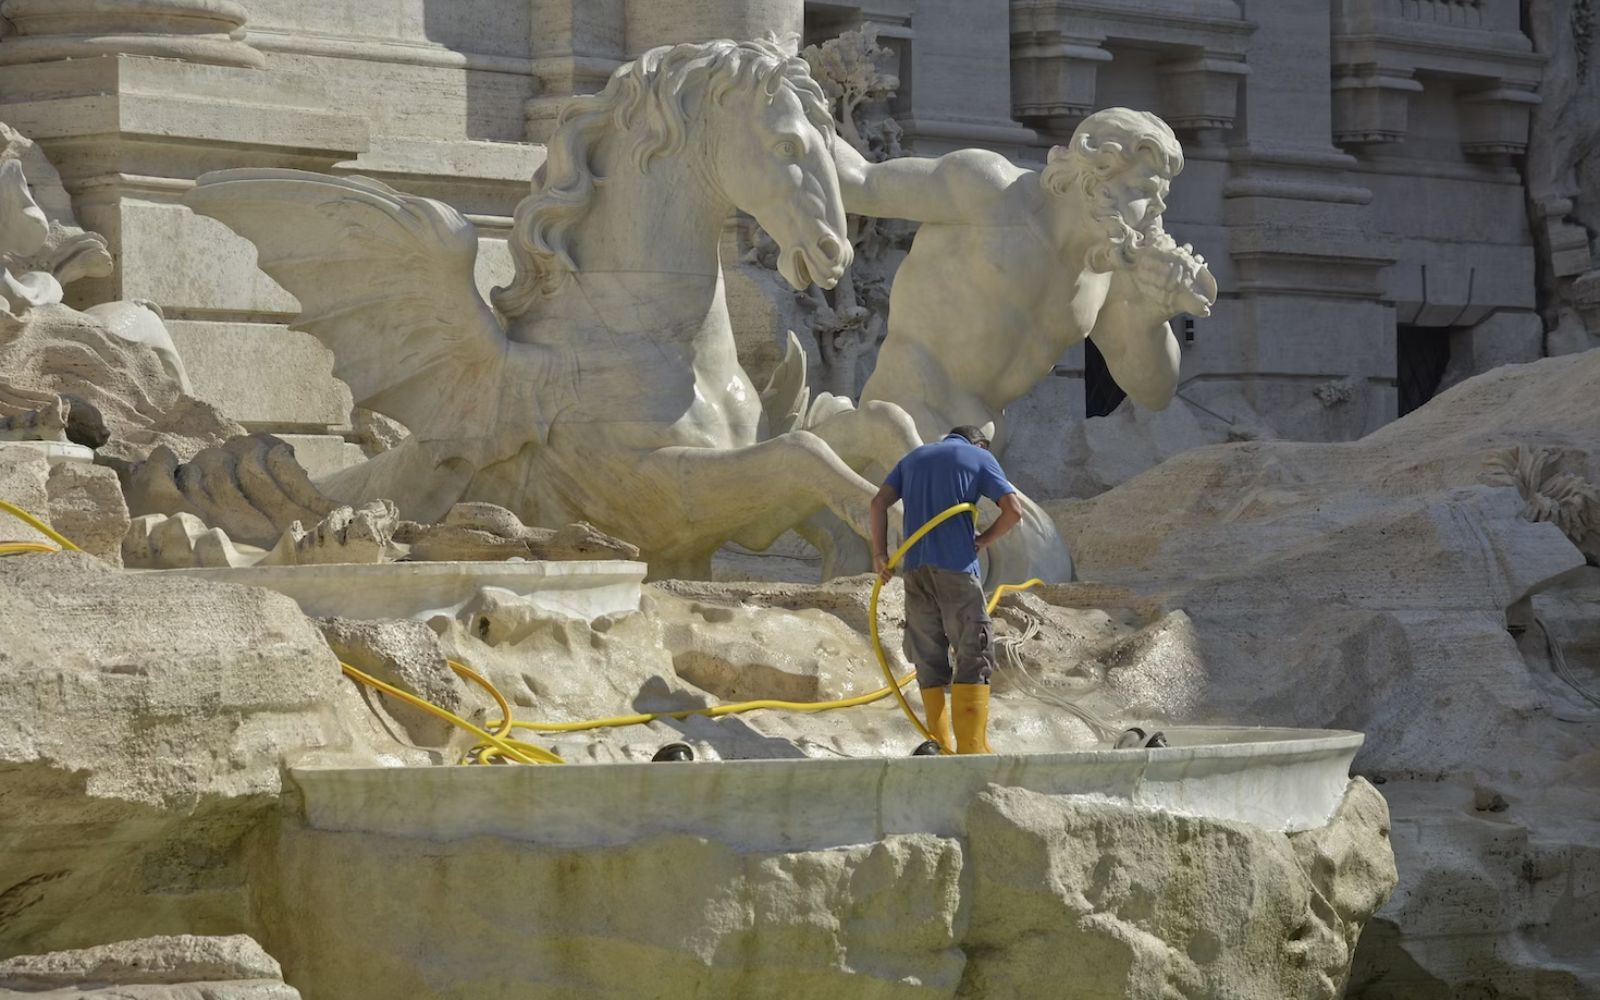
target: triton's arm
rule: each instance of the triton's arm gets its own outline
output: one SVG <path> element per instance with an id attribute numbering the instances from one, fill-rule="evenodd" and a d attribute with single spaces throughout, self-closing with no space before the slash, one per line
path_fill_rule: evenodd
<path id="1" fill-rule="evenodd" d="M 1002 156 L 987 150 L 965 149 L 938 158 L 902 157 L 875 164 L 869 162 L 843 139 L 834 141 L 841 189 L 848 212 L 879 218 L 899 218 L 922 222 L 960 222 L 982 213 L 987 201 L 1005 190 L 1020 171 Z"/>
<path id="2" fill-rule="evenodd" d="M 1180 347 L 1164 316 L 1152 315 L 1151 306 L 1127 275 L 1119 273 L 1113 277 L 1111 291 L 1097 318 L 1090 336 L 1103 356 L 1116 383 L 1138 404 L 1152 410 L 1164 410 L 1171 401 L 1177 384 L 1180 365 Z"/>

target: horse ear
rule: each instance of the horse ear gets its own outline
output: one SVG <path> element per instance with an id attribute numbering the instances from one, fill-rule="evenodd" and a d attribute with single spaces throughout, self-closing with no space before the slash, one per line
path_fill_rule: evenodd
<path id="1" fill-rule="evenodd" d="M 978 429 L 982 437 L 986 440 L 993 440 L 995 432 L 995 421 L 990 421 L 980 426 Z"/>

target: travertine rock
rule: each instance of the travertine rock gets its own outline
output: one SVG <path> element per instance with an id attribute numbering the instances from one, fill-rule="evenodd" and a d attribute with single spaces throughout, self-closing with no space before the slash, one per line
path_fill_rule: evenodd
<path id="1" fill-rule="evenodd" d="M 375 760 L 365 741 L 371 715 L 344 679 L 323 639 L 289 599 L 270 592 L 176 579 L 162 574 L 123 574 L 85 553 L 0 558 L 0 802 L 0 886 L 8 887 L 0 930 L 0 954 L 50 950 L 86 941 L 116 940 L 131 933 L 228 932 L 238 929 L 247 907 L 242 835 L 277 806 L 283 763 L 319 752 L 329 759 L 359 764 Z"/>
<path id="2" fill-rule="evenodd" d="M 17 957 L 0 962 L 0 997 L 28 998 L 101 998 L 105 1000 L 299 1000 L 299 992 L 283 984 L 281 967 L 248 936 L 210 937 L 180 935 L 125 941 L 78 950 Z"/>
<path id="3" fill-rule="evenodd" d="M 247 547 L 242 552 L 222 530 L 208 527 L 193 514 L 179 513 L 174 515 L 154 514 L 132 518 L 121 545 L 121 561 L 126 567 L 140 569 L 236 568 L 255 564 L 262 556 L 261 550 Z"/>
<path id="4" fill-rule="evenodd" d="M 162 445 L 185 458 L 206 447 L 218 445 L 245 431 L 214 407 L 185 394 L 181 382 L 171 374 L 161 352 L 147 344 L 132 341 L 112 333 L 104 319 L 56 304 L 30 309 L 25 322 L 0 326 L 0 369 L 9 388 L 74 397 L 98 410 L 110 437 L 98 452 L 127 462 L 138 461 Z"/>
<path id="5" fill-rule="evenodd" d="M 454 505 L 439 524 L 423 525 L 405 521 L 395 534 L 395 541 L 409 545 L 408 558 L 419 561 L 489 561 L 511 559 L 548 560 L 637 559 L 639 548 L 602 532 L 583 521 L 557 529 L 527 527 L 509 510 L 492 504 L 473 502 Z"/>
<path id="6" fill-rule="evenodd" d="M 1555 521 L 1529 519 L 1560 509 L 1559 496 L 1533 504 L 1548 476 L 1511 476 L 1512 485 L 1484 485 L 1486 463 L 1516 449 L 1560 455 L 1560 474 L 1588 484 L 1600 481 L 1600 351 L 1494 370 L 1458 385 L 1416 412 L 1351 445 L 1253 441 L 1186 452 L 1091 501 L 1057 505 L 1056 515 L 1086 577 L 1136 588 L 1188 613 L 1193 628 L 1172 650 L 1196 682 L 1167 688 L 1163 712 L 1173 719 L 1347 727 L 1368 733 L 1357 766 L 1384 784 L 1396 822 L 1400 887 L 1381 917 L 1394 933 L 1376 935 L 1351 996 L 1392 1000 L 1506 986 L 1529 991 L 1551 974 L 1575 985 L 1575 997 L 1600 990 L 1600 955 L 1571 944 L 1571 926 L 1600 926 L 1600 906 L 1576 902 L 1566 887 L 1593 878 L 1600 780 L 1591 755 L 1600 733 L 1600 714 L 1558 679 L 1543 634 L 1517 610 L 1567 579 L 1586 559 Z M 1578 663 L 1579 643 L 1570 659 L 1583 678 L 1600 678 L 1600 667 Z"/>
<path id="7" fill-rule="evenodd" d="M 970 928 L 961 944 L 969 955 L 958 998 L 1050 996 L 1064 1000 L 1173 996 L 1228 997 L 1240 1000 L 1332 1000 L 1339 995 L 1361 926 L 1391 893 L 1396 875 L 1388 843 L 1388 814 L 1382 798 L 1366 781 L 1352 781 L 1338 814 L 1327 828 L 1289 837 L 1239 823 L 1188 818 L 1085 797 L 1049 797 L 1020 789 L 992 788 L 977 799 L 969 814 Z"/>
<path id="8" fill-rule="evenodd" d="M 870 842 L 779 852 L 699 837 L 660 835 L 601 849 L 543 847 L 506 835 L 439 842 L 416 838 L 286 827 L 276 845 L 279 873 L 260 896 L 263 939 L 305 985 L 331 994 L 450 998 L 480 982 L 494 982 L 518 997 L 677 998 L 703 997 L 979 1000 L 1007 997 L 1085 998 L 1182 996 L 1270 1000 L 1336 997 L 1361 923 L 1395 883 L 1383 800 L 1368 784 L 1355 780 L 1328 826 L 1290 836 L 1238 823 L 1188 818 L 1089 796 L 1051 796 L 991 786 L 972 802 L 963 835 L 895 834 Z M 433 927 L 472 927 L 475 933 L 439 935 Z"/>
<path id="9" fill-rule="evenodd" d="M 392 540 L 400 521 L 394 504 L 383 499 L 361 505 L 358 509 L 347 506 L 338 507 L 307 529 L 298 521 L 291 522 L 276 544 L 262 560 L 262 565 L 316 565 L 338 563 L 376 564 L 396 555 Z"/>
<path id="10" fill-rule="evenodd" d="M 225 444 L 200 451 L 186 461 L 170 448 L 156 448 L 145 462 L 133 468 L 126 492 L 132 515 L 190 513 L 209 526 L 221 529 L 234 541 L 265 548 L 273 547 L 294 521 L 316 526 L 340 505 L 319 493 L 295 459 L 293 447 L 271 434 L 233 436 Z"/>
<path id="11" fill-rule="evenodd" d="M 358 620 L 326 617 L 315 621 L 334 654 L 342 661 L 458 715 L 467 714 L 467 694 L 463 681 L 450 669 L 436 633 L 419 620 Z M 405 728 L 414 743 L 434 747 L 445 745 L 459 730 L 434 716 L 380 692 L 371 692 L 369 696 L 380 699 L 389 713 Z"/>
<path id="12" fill-rule="evenodd" d="M 798 997 L 928 1000 L 951 997 L 962 972 L 962 844 L 927 834 L 893 836 L 874 843 L 795 853 L 742 853 L 734 846 L 676 834 L 608 850 L 544 850 L 499 837 L 438 844 L 353 834 L 295 831 L 281 841 L 278 876 L 262 887 L 263 940 L 307 989 L 329 997 L 403 997 L 412 1000 L 455 997 L 491 981 L 521 1000 L 730 997 L 770 1000 Z"/>
<path id="13" fill-rule="evenodd" d="M 32 448 L 17 446 L 8 447 L 0 442 L 0 498 L 38 518 L 48 520 L 49 500 L 48 486 L 49 464 L 44 454 Z M 55 543 L 34 528 L 6 513 L 0 512 L 0 538 L 7 540 Z"/>
<path id="14" fill-rule="evenodd" d="M 68 462 L 52 466 L 46 484 L 48 499 L 48 518 L 50 525 L 83 550 L 106 560 L 117 567 L 122 565 L 122 545 L 129 528 L 130 519 L 119 481 L 114 470 L 105 467 Z"/>

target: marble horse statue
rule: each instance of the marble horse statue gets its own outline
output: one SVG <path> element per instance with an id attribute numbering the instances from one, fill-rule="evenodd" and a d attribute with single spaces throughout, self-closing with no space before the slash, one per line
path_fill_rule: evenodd
<path id="1" fill-rule="evenodd" d="M 819 438 L 803 429 L 770 437 L 762 399 L 737 360 L 718 253 L 720 230 L 735 208 L 750 213 L 780 245 L 780 272 L 796 288 L 834 286 L 852 260 L 833 147 L 836 140 L 826 98 L 804 63 L 772 43 L 721 41 L 656 48 L 617 70 L 600 94 L 577 97 L 565 108 L 531 194 L 517 209 L 510 246 L 516 278 L 485 302 L 474 284 L 477 232 L 455 209 L 369 180 L 281 170 L 230 170 L 204 175 L 186 202 L 256 243 L 260 267 L 299 299 L 304 311 L 295 324 L 328 344 L 358 403 L 398 419 L 413 433 L 402 445 L 317 484 L 340 502 L 391 498 L 409 519 L 436 521 L 458 500 L 489 501 L 511 509 L 529 524 L 563 524 L 581 519 L 638 545 L 656 576 L 707 576 L 712 552 L 729 539 L 759 550 L 811 514 L 826 508 L 864 535 L 873 485 L 854 472 Z"/>

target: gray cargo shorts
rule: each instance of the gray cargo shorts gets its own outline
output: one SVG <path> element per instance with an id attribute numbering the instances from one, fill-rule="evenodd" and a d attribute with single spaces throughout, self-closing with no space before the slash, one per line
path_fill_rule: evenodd
<path id="1" fill-rule="evenodd" d="M 916 667 L 919 687 L 941 687 L 951 684 L 988 684 L 994 668 L 993 629 L 981 584 L 974 574 L 925 565 L 904 573 L 906 630 L 903 651 Z M 950 651 L 953 647 L 955 663 L 952 671 Z"/>

